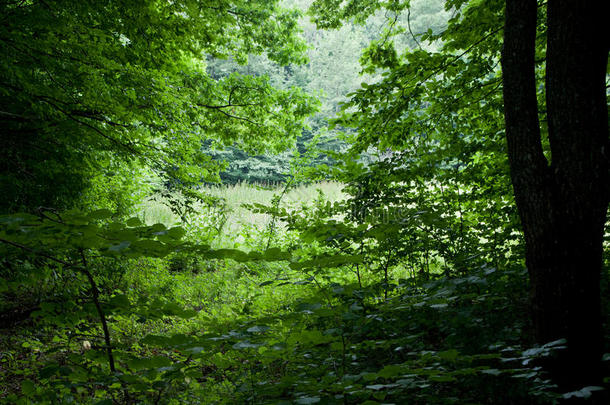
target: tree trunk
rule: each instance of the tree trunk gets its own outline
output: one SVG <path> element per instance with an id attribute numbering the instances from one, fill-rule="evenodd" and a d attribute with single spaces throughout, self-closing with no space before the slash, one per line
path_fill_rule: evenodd
<path id="1" fill-rule="evenodd" d="M 608 49 L 605 28 L 605 6 L 602 1 L 548 0 L 546 94 L 548 126 L 552 160 L 550 166 L 543 153 L 537 105 L 534 58 L 535 54 L 537 4 L 535 0 L 521 1 L 507 0 L 504 41 L 502 56 L 506 134 L 512 181 L 526 242 L 526 262 L 530 276 L 533 319 L 536 340 L 541 343 L 563 338 L 568 339 L 568 348 L 560 357 L 553 371 L 562 389 L 577 389 L 599 381 L 602 348 L 600 288 L 603 231 L 609 199 L 608 154 L 610 150 L 605 84 Z"/>

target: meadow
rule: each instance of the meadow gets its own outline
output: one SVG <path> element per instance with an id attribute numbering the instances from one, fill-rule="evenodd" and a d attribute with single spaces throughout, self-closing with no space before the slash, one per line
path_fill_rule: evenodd
<path id="1" fill-rule="evenodd" d="M 324 181 L 315 183 L 297 185 L 286 190 L 284 194 L 285 185 L 278 183 L 261 184 L 242 182 L 224 185 L 214 185 L 203 187 L 201 191 L 219 199 L 213 204 L 195 204 L 195 213 L 189 215 L 186 222 L 182 221 L 178 214 L 173 212 L 163 199 L 151 196 L 135 208 L 136 215 L 147 224 L 161 223 L 167 226 L 183 225 L 191 237 L 198 237 L 202 240 L 202 233 L 209 232 L 207 239 L 214 247 L 232 248 L 242 246 L 246 241 L 248 233 L 259 233 L 267 228 L 272 220 L 272 216 L 267 213 L 254 213 L 243 204 L 256 204 L 271 205 L 274 197 L 281 196 L 280 207 L 288 209 L 297 209 L 312 204 L 317 197 L 332 202 L 340 201 L 346 197 L 341 183 L 330 181 Z M 277 223 L 279 232 L 284 224 Z"/>

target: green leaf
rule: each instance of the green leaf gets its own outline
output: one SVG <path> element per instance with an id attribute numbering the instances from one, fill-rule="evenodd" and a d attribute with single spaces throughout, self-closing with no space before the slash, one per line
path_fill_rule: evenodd
<path id="1" fill-rule="evenodd" d="M 315 404 L 320 402 L 321 401 L 320 397 L 300 397 L 294 401 L 295 404 L 304 405 Z"/>
<path id="2" fill-rule="evenodd" d="M 46 379 L 54 375 L 58 372 L 59 368 L 59 365 L 55 364 L 51 364 L 46 366 L 39 371 L 39 377 L 42 379 Z"/>
<path id="3" fill-rule="evenodd" d="M 165 225 L 161 223 L 156 223 L 152 225 L 151 225 L 148 229 L 149 232 L 155 234 L 159 234 L 163 233 L 167 229 Z"/>
<path id="4" fill-rule="evenodd" d="M 580 398 L 587 399 L 591 397 L 593 392 L 597 391 L 601 391 L 605 389 L 604 387 L 598 386 L 586 386 L 579 390 L 565 393 L 561 396 L 565 399 L 576 398 Z"/>
<path id="5" fill-rule="evenodd" d="M 137 217 L 134 217 L 130 218 L 125 222 L 127 226 L 131 227 L 135 227 L 142 226 L 143 224 L 141 220 Z"/>
<path id="6" fill-rule="evenodd" d="M 260 333 L 265 332 L 271 328 L 269 326 L 261 325 L 256 325 L 258 326 L 254 326 L 247 329 L 247 332 L 252 333 Z"/>
<path id="7" fill-rule="evenodd" d="M 235 349 L 243 349 L 258 348 L 262 346 L 262 344 L 252 343 L 246 340 L 247 341 L 242 341 L 238 342 L 232 346 Z"/>
<path id="8" fill-rule="evenodd" d="M 120 252 L 128 248 L 131 244 L 131 242 L 127 241 L 123 241 L 118 244 L 115 244 L 108 247 L 108 250 L 111 252 Z"/>
<path id="9" fill-rule="evenodd" d="M 35 385 L 33 381 L 29 380 L 23 380 L 21 383 L 21 390 L 24 395 L 29 396 L 35 392 Z"/>
<path id="10" fill-rule="evenodd" d="M 99 209 L 92 212 L 88 215 L 91 219 L 98 220 L 108 219 L 108 218 L 112 217 L 113 213 L 108 209 Z"/>
<path id="11" fill-rule="evenodd" d="M 427 378 L 429 378 L 429 380 L 436 382 L 451 382 L 456 381 L 456 378 L 450 375 L 431 375 Z"/>
<path id="12" fill-rule="evenodd" d="M 163 346 L 167 344 L 168 344 L 169 338 L 164 336 L 149 334 L 144 337 L 141 341 L 141 343 L 148 345 L 157 346 Z"/>
<path id="13" fill-rule="evenodd" d="M 398 384 L 375 384 L 371 385 L 367 385 L 366 388 L 369 389 L 377 391 L 380 390 L 389 388 L 393 388 L 398 386 Z"/>
<path id="14" fill-rule="evenodd" d="M 458 351 L 454 349 L 450 349 L 450 350 L 439 352 L 436 354 L 442 359 L 450 362 L 454 362 L 457 358 L 459 356 L 459 352 Z"/>
<path id="15" fill-rule="evenodd" d="M 377 374 L 379 377 L 386 378 L 386 379 L 395 377 L 403 373 L 402 368 L 401 366 L 395 365 L 389 365 L 382 368 Z"/>
<path id="16" fill-rule="evenodd" d="M 197 316 L 197 311 L 190 309 L 183 309 L 183 310 L 176 312 L 176 316 L 177 316 L 182 319 L 189 319 L 194 317 Z"/>
<path id="17" fill-rule="evenodd" d="M 114 307 L 126 309 L 131 307 L 131 305 L 127 295 L 122 294 L 120 295 L 116 295 L 110 298 L 109 303 L 110 305 Z"/>
<path id="18" fill-rule="evenodd" d="M 172 227 L 174 228 L 170 228 L 167 232 L 167 235 L 174 239 L 181 239 L 186 233 L 186 231 L 181 227 Z"/>
<path id="19" fill-rule="evenodd" d="M 269 261 L 288 260 L 289 260 L 291 256 L 290 253 L 286 252 L 281 252 L 283 251 L 279 248 L 271 248 L 267 250 L 266 250 L 262 256 L 262 259 Z"/>

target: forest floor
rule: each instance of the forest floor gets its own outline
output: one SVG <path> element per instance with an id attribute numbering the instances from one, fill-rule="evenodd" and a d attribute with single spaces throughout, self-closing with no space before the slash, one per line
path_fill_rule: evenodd
<path id="1" fill-rule="evenodd" d="M 561 340 L 537 348 L 528 340 L 527 275 L 523 267 L 471 269 L 467 274 L 443 277 L 438 267 L 424 278 L 402 266 L 392 267 L 386 280 L 375 266 L 368 270 L 352 265 L 321 269 L 292 266 L 283 261 L 212 259 L 176 252 L 164 258 L 137 258 L 121 261 L 92 259 L 109 325 L 116 372 L 109 372 L 103 334 L 82 279 L 73 273 L 55 275 L 55 281 L 34 283 L 15 280 L 5 291 L 20 291 L 11 301 L 5 298 L 3 307 L 31 308 L 33 312 L 3 325 L 0 336 L 0 403 L 184 404 L 519 404 L 553 404 L 564 395 L 591 396 L 591 389 L 558 394 L 539 364 L 564 346 Z M 213 243 L 217 249 L 260 250 L 269 245 L 284 247 L 296 243 L 289 230 L 280 226 L 269 232 L 270 215 L 250 212 L 243 204 L 270 204 L 281 189 L 243 184 L 208 190 L 224 200 L 219 206 L 204 207 L 184 225 L 188 239 Z M 338 182 L 299 187 L 286 193 L 280 203 L 287 208 L 343 198 Z M 164 223 L 169 227 L 181 220 L 161 203 L 150 200 L 139 208 L 139 215 L 147 224 Z M 16 288 L 27 284 L 29 291 Z"/>

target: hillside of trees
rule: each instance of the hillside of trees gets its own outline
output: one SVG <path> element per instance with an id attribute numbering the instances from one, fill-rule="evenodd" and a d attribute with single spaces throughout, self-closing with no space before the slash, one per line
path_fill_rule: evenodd
<path id="1" fill-rule="evenodd" d="M 610 403 L 610 139 L 608 128 L 608 5 L 601 1 L 431 0 L 220 0 L 128 1 L 6 0 L 0 3 L 0 194 L 0 404 L 604 404 Z"/>

